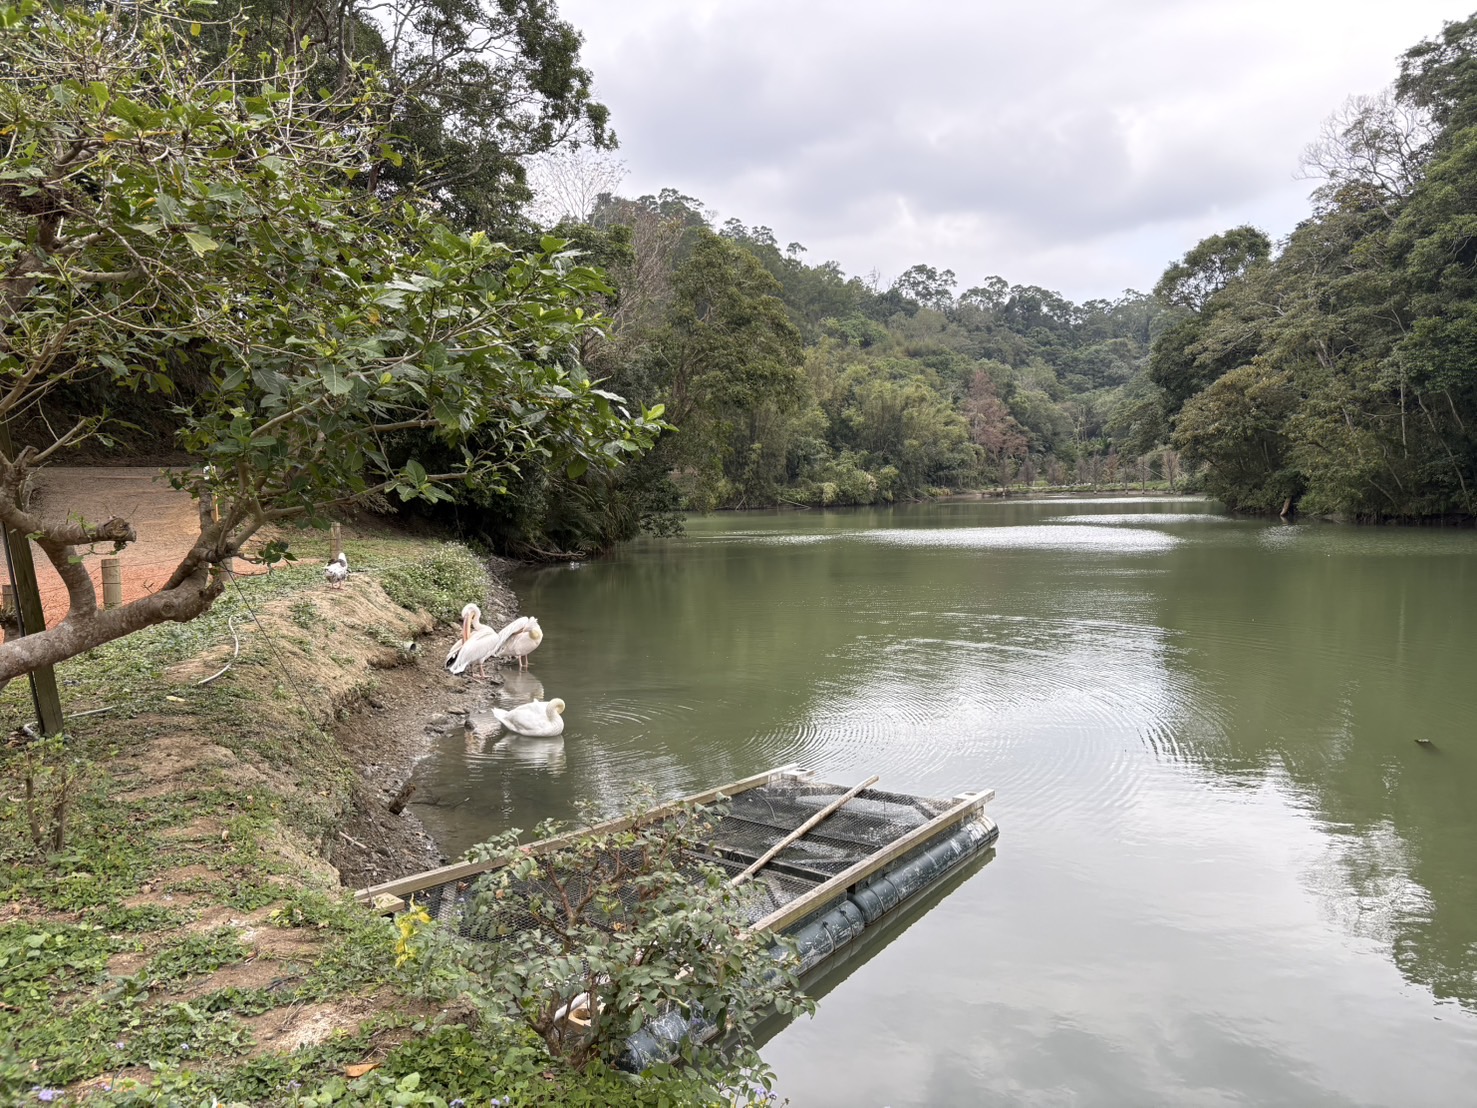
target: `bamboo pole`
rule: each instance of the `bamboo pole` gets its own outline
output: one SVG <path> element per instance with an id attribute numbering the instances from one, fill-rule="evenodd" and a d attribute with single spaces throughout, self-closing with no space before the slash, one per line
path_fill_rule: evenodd
<path id="1" fill-rule="evenodd" d="M 455 880 L 476 876 L 504 866 L 522 850 L 537 854 L 560 849 L 587 835 L 617 832 L 632 826 L 633 818 L 628 816 L 611 820 L 535 842 L 512 852 L 507 856 L 478 862 L 457 863 L 419 874 L 357 890 L 354 897 L 362 903 L 372 903 L 376 896 L 387 894 L 400 897 Z M 657 818 L 672 814 L 687 806 L 709 804 L 719 799 L 764 786 L 777 777 L 798 774 L 798 763 L 789 763 L 722 786 L 667 802 L 641 815 L 641 818 Z"/>
<path id="2" fill-rule="evenodd" d="M 736 887 L 752 877 L 786 847 L 798 839 L 862 791 L 878 782 L 879 776 L 873 775 L 824 807 L 809 819 L 774 845 L 747 868 L 731 880 L 730 885 Z"/>

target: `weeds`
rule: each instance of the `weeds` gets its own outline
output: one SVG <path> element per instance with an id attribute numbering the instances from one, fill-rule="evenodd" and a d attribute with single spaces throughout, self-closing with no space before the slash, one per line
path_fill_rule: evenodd
<path id="1" fill-rule="evenodd" d="M 150 962 L 145 974 L 150 981 L 168 981 L 212 972 L 224 966 L 245 960 L 249 953 L 234 928 L 223 928 L 204 934 L 190 935 L 165 950 Z"/>
<path id="2" fill-rule="evenodd" d="M 409 611 L 424 610 L 437 619 L 448 622 L 456 619 L 462 607 L 470 601 L 481 602 L 488 594 L 489 582 L 486 569 L 470 549 L 459 543 L 445 543 L 434 549 L 428 557 L 416 563 L 401 565 L 383 571 L 380 576 L 382 586 L 391 599 Z"/>
<path id="3" fill-rule="evenodd" d="M 77 793 L 84 787 L 85 762 L 68 751 L 61 735 L 25 743 L 14 761 L 11 774 L 18 779 L 20 798 L 9 803 L 19 805 L 31 844 L 38 855 L 61 853 L 64 846 L 70 809 Z"/>

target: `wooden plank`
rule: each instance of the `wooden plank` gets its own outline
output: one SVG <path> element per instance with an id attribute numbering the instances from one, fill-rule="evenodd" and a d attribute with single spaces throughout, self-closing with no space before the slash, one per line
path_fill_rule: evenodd
<path id="1" fill-rule="evenodd" d="M 736 887 L 749 879 L 785 848 L 790 845 L 862 791 L 874 784 L 880 779 L 878 775 L 873 775 L 865 781 L 857 785 L 827 805 L 774 845 L 743 871 L 732 879 L 730 884 Z"/>
<path id="2" fill-rule="evenodd" d="M 461 878 L 475 876 L 504 866 L 512 859 L 504 857 L 487 861 L 459 863 L 358 890 L 354 896 L 362 903 L 370 903 L 379 895 L 388 893 L 400 897 Z M 776 777 L 798 772 L 798 763 L 791 763 L 728 784 L 668 802 L 642 815 L 659 817 L 689 805 L 708 804 L 722 797 L 732 796 L 765 785 Z M 631 826 L 634 818 L 626 816 L 538 841 L 520 849 L 535 852 L 544 852 L 561 848 L 586 835 L 618 832 Z"/>
<path id="3" fill-rule="evenodd" d="M 985 790 L 969 796 L 941 814 L 819 886 L 755 923 L 752 930 L 780 930 L 807 915 L 820 905 L 879 870 L 885 865 L 937 835 L 941 831 L 979 810 L 995 795 L 993 790 Z"/>

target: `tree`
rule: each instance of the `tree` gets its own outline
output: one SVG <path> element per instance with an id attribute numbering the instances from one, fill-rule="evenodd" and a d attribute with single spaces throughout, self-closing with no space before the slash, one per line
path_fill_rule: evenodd
<path id="1" fill-rule="evenodd" d="M 728 493 L 717 482 L 734 480 L 749 470 L 751 445 L 761 440 L 759 422 L 768 404 L 792 404 L 804 395 L 800 338 L 778 296 L 779 285 L 747 250 L 709 231 L 699 229 L 691 256 L 676 271 L 666 325 L 653 337 L 650 355 L 654 376 L 663 383 L 671 420 L 684 432 L 667 446 L 675 467 L 688 467 L 700 474 L 701 496 L 722 502 Z M 783 453 L 776 460 L 782 476 Z"/>
<path id="2" fill-rule="evenodd" d="M 1455 131 L 1477 122 L 1477 14 L 1465 20 L 1446 23 L 1440 36 L 1421 42 L 1406 52 L 1402 59 L 1395 91 L 1400 100 L 1428 112 L 1440 129 Z"/>
<path id="3" fill-rule="evenodd" d="M 1328 182 L 1314 195 L 1326 204 L 1355 190 L 1372 198 L 1393 222 L 1400 203 L 1418 185 L 1436 135 L 1428 113 L 1386 91 L 1377 96 L 1353 96 L 1324 122 L 1320 138 L 1305 149 L 1300 162 L 1303 174 Z"/>
<path id="4" fill-rule="evenodd" d="M 1254 227 L 1244 225 L 1202 240 L 1179 261 L 1167 268 L 1154 289 L 1155 295 L 1169 305 L 1187 308 L 1196 312 L 1202 311 L 1210 298 L 1253 266 L 1267 260 L 1271 254 L 1271 242 L 1265 234 Z"/>
<path id="5" fill-rule="evenodd" d="M 1028 439 L 1001 399 L 988 370 L 981 368 L 973 376 L 967 398 L 961 406 L 968 423 L 971 441 L 982 447 L 997 471 L 997 478 L 1003 490 L 1007 481 L 1006 467 L 1027 453 Z"/>
<path id="6" fill-rule="evenodd" d="M 365 182 L 372 188 L 422 190 L 434 195 L 442 215 L 460 228 L 502 231 L 521 225 L 520 211 L 529 198 L 524 160 L 575 145 L 604 149 L 615 146 L 606 108 L 592 97 L 592 74 L 579 64 L 580 34 L 559 16 L 554 0 L 254 0 L 232 0 L 226 10 L 236 18 L 205 27 L 204 37 L 222 54 L 234 48 L 233 35 L 247 33 L 246 49 L 302 57 L 311 67 L 308 88 L 350 89 L 361 62 L 374 66 L 384 94 L 375 100 L 374 120 L 383 135 L 395 135 L 394 149 L 367 150 Z"/>
<path id="7" fill-rule="evenodd" d="M 626 175 L 626 167 L 612 152 L 588 146 L 581 146 L 550 151 L 530 160 L 528 169 L 529 183 L 534 197 L 526 209 L 541 227 L 551 227 L 562 222 L 588 223 L 601 203 L 613 195 Z"/>
<path id="8" fill-rule="evenodd" d="M 190 620 L 208 608 L 225 587 L 222 567 L 268 524 L 321 522 L 333 508 L 372 496 L 436 500 L 455 482 L 496 489 L 531 458 L 578 466 L 612 464 L 649 444 L 661 426 L 654 415 L 629 416 L 618 397 L 595 387 L 573 356 L 582 335 L 601 324 L 580 305 L 605 286 L 554 239 L 523 255 L 478 235 L 460 236 L 407 195 L 388 203 L 348 185 L 378 144 L 379 91 L 370 82 L 326 102 L 303 85 L 303 72 L 288 61 L 259 71 L 239 46 L 210 62 L 195 37 L 198 26 L 172 11 L 53 9 L 27 0 L 0 11 L 0 112 L 11 127 L 9 154 L 0 165 L 0 420 L 26 424 L 25 446 L 0 455 L 0 521 L 37 542 L 68 588 L 69 610 L 56 627 L 0 645 L 0 681 L 155 623 Z M 128 520 L 87 521 L 65 510 L 44 517 L 29 506 L 29 475 L 71 446 L 107 438 L 107 412 L 76 414 L 53 436 L 50 403 L 63 387 L 86 381 L 110 397 L 143 390 L 174 406 L 179 445 L 194 461 L 171 476 L 201 504 L 199 538 L 159 591 L 103 612 L 81 559 L 95 549 L 136 541 Z M 415 455 L 426 435 L 452 453 L 454 465 L 430 472 Z"/>
<path id="9" fill-rule="evenodd" d="M 1174 434 L 1174 444 L 1188 462 L 1206 466 L 1206 490 L 1233 508 L 1275 510 L 1301 494 L 1303 481 L 1289 461 L 1286 422 L 1296 409 L 1299 400 L 1288 374 L 1250 365 L 1230 371 L 1185 405 Z"/>
<path id="10" fill-rule="evenodd" d="M 940 270 L 925 264 L 919 264 L 911 267 L 898 277 L 892 286 L 892 290 L 903 297 L 925 307 L 942 311 L 953 303 L 952 291 L 957 282 L 954 272 L 948 269 Z"/>

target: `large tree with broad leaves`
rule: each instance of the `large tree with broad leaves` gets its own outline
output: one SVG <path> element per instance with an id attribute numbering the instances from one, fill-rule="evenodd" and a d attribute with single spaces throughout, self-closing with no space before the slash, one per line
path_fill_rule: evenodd
<path id="1" fill-rule="evenodd" d="M 430 202 L 402 189 L 391 199 L 357 186 L 358 178 L 383 155 L 384 100 L 395 93 L 373 70 L 359 68 L 334 91 L 310 86 L 294 57 L 247 54 L 243 33 L 223 51 L 202 46 L 201 25 L 176 8 L 47 6 L 24 0 L 0 12 L 0 421 L 22 421 L 83 380 L 104 398 L 142 391 L 175 408 L 179 446 L 192 461 L 171 476 L 200 503 L 199 537 L 160 590 L 118 608 L 100 611 L 83 556 L 137 540 L 128 519 L 88 520 L 59 505 L 43 516 L 28 496 L 31 474 L 78 444 L 108 435 L 107 411 L 72 412 L 47 440 L 0 452 L 0 522 L 37 543 L 69 589 L 68 614 L 52 629 L 0 644 L 0 682 L 158 622 L 188 620 L 205 611 L 224 588 L 223 566 L 272 524 L 321 521 L 334 508 L 373 496 L 435 500 L 457 482 L 496 489 L 525 463 L 608 466 L 646 447 L 661 426 L 656 413 L 633 413 L 591 381 L 577 359 L 581 339 L 603 324 L 584 307 L 603 287 L 601 276 L 553 239 L 523 254 L 448 225 Z M 428 441 L 453 462 L 428 471 L 415 454 Z"/>

